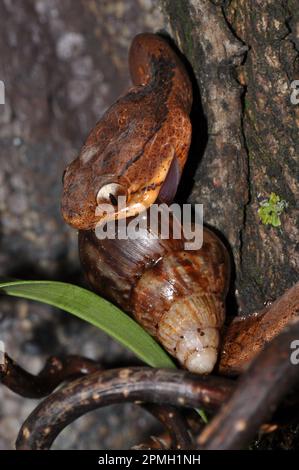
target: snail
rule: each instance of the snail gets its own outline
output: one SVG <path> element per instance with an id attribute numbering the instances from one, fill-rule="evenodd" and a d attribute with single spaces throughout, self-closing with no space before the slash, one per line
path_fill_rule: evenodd
<path id="1" fill-rule="evenodd" d="M 229 271 L 229 260 L 227 250 L 217 236 L 208 229 L 203 228 L 203 244 L 201 249 L 185 250 L 184 236 L 177 240 L 171 230 L 168 240 L 163 238 L 160 229 L 153 238 L 148 213 L 154 202 L 170 204 L 174 198 L 188 154 L 191 138 L 191 125 L 189 115 L 192 103 L 192 86 L 184 65 L 165 39 L 155 34 L 145 33 L 135 37 L 130 48 L 129 63 L 133 86 L 129 91 L 111 106 L 89 135 L 79 155 L 66 169 L 63 179 L 62 214 L 66 222 L 79 231 L 79 251 L 82 267 L 93 289 L 122 308 L 131 315 L 175 357 L 182 366 L 195 373 L 204 374 L 211 372 L 215 365 L 220 344 L 220 333 L 225 317 L 225 299 L 228 287 Z M 141 214 L 146 221 L 142 237 L 137 239 L 98 239 L 96 228 L 114 221 L 125 220 L 126 225 L 134 217 Z M 125 197 L 125 205 L 118 204 L 119 196 Z M 112 211 L 104 210 L 105 203 L 113 207 Z M 173 219 L 172 215 L 168 221 L 172 227 Z"/>
<path id="2" fill-rule="evenodd" d="M 82 265 L 89 282 L 97 292 L 116 303 L 129 313 L 153 336 L 163 345 L 165 349 L 190 371 L 201 374 L 211 372 L 216 362 L 220 339 L 219 331 L 224 321 L 224 303 L 227 286 L 228 274 L 227 270 L 228 262 L 226 251 L 221 243 L 211 231 L 204 229 L 202 249 L 198 250 L 184 250 L 184 238 L 177 240 L 172 237 L 168 239 L 152 238 L 150 230 L 145 231 L 142 238 L 125 240 L 111 239 L 98 240 L 95 231 L 79 231 L 79 251 Z"/>

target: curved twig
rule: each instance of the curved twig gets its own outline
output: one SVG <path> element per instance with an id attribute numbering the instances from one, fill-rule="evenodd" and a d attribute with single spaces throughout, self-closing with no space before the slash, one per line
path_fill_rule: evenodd
<path id="1" fill-rule="evenodd" d="M 292 351 L 290 347 L 292 341 L 299 338 L 299 320 L 289 326 L 267 346 L 253 362 L 241 378 L 238 386 L 232 397 L 224 406 L 218 414 L 203 431 L 198 438 L 198 445 L 206 449 L 228 450 L 235 449 L 241 449 L 250 443 L 260 425 L 271 415 L 283 397 L 299 380 L 299 365 L 293 365 L 290 358 Z"/>
<path id="2" fill-rule="evenodd" d="M 142 405 L 142 409 L 143 408 L 154 416 L 164 425 L 167 430 L 170 437 L 171 444 L 169 448 L 176 449 L 189 449 L 193 447 L 194 443 L 193 437 L 189 429 L 188 422 L 186 418 L 182 412 L 173 406 L 163 406 L 152 404 Z M 157 443 L 161 441 L 157 436 Z"/>
<path id="3" fill-rule="evenodd" d="M 70 423 L 87 412 L 97 408 L 120 402 L 145 402 L 190 407 L 198 407 L 204 404 L 206 408 L 213 409 L 217 408 L 231 396 L 234 384 L 231 380 L 209 376 L 201 377 L 182 371 L 163 370 L 138 367 L 139 368 L 116 369 L 103 372 L 97 372 L 71 382 L 52 394 L 41 403 L 37 407 L 26 420 L 19 433 L 16 444 L 17 449 L 48 449 L 59 433 Z"/>
<path id="4" fill-rule="evenodd" d="M 0 365 L 0 382 L 16 393 L 24 397 L 31 398 L 40 398 L 50 394 L 58 385 L 67 380 L 83 375 L 104 369 L 97 363 L 90 359 L 75 355 L 70 355 L 65 357 L 53 356 L 48 358 L 44 367 L 37 376 L 28 372 L 21 367 L 6 354 L 4 355 L 4 364 Z"/>
<path id="5" fill-rule="evenodd" d="M 46 362 L 45 366 L 38 375 L 31 374 L 21 367 L 5 353 L 4 364 L 0 366 L 0 381 L 11 390 L 20 395 L 29 398 L 40 398 L 48 395 L 64 381 L 76 378 L 82 375 L 86 375 L 103 369 L 99 364 L 92 360 L 80 356 L 72 355 L 65 357 L 51 356 Z M 188 425 L 187 421 L 181 412 L 174 407 L 168 406 L 163 407 L 156 405 L 144 405 L 143 408 L 157 418 L 166 427 L 171 439 L 171 448 L 184 449 L 192 447 L 192 438 L 188 430 Z"/>

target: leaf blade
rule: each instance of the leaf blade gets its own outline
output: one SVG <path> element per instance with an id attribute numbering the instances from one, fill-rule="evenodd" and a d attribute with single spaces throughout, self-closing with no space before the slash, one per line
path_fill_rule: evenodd
<path id="1" fill-rule="evenodd" d="M 123 345 L 129 349 L 147 364 L 153 367 L 174 368 L 175 365 L 168 355 L 148 333 L 130 317 L 112 304 L 94 293 L 87 290 L 81 287 L 57 281 L 11 281 L 7 282 L 0 282 L 0 292 L 12 296 L 24 298 L 29 300 L 40 301 L 66 311 L 86 321 L 99 328 Z"/>

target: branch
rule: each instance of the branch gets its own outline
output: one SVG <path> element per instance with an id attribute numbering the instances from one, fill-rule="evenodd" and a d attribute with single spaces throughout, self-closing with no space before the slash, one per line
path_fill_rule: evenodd
<path id="1" fill-rule="evenodd" d="M 152 404 L 142 405 L 143 408 L 154 416 L 164 425 L 167 430 L 170 437 L 170 449 L 189 449 L 193 447 L 193 438 L 189 429 L 188 421 L 187 420 L 183 413 L 179 411 L 176 407 L 170 406 L 163 406 Z M 160 442 L 161 446 L 164 443 L 164 439 L 160 440 L 157 436 L 157 440 L 156 445 Z"/>
<path id="2" fill-rule="evenodd" d="M 290 360 L 291 349 L 290 345 L 293 340 L 299 338 L 299 319 L 291 324 L 265 348 L 253 362 L 241 378 L 235 392 L 231 398 L 223 407 L 218 414 L 202 432 L 197 441 L 199 446 L 205 449 L 230 450 L 243 448 L 250 443 L 260 425 L 270 417 L 283 397 L 299 380 L 299 365 L 293 365 Z"/>
<path id="3" fill-rule="evenodd" d="M 30 398 L 40 398 L 50 394 L 59 385 L 63 382 L 82 375 L 90 374 L 94 372 L 103 370 L 101 366 L 94 361 L 78 356 L 59 357 L 55 356 L 49 358 L 41 372 L 37 375 L 33 375 L 26 371 L 17 364 L 6 354 L 5 356 L 4 363 L 0 368 L 0 381 L 11 390 L 22 396 Z M 157 418 L 167 429 L 171 439 L 172 448 L 181 449 L 191 448 L 192 444 L 192 437 L 188 430 L 189 426 L 187 421 L 183 414 L 176 408 L 169 406 L 161 407 L 157 405 L 144 405 L 143 408 Z"/>
<path id="4" fill-rule="evenodd" d="M 0 382 L 16 393 L 24 397 L 33 398 L 41 398 L 51 393 L 58 385 L 67 380 L 83 375 L 97 371 L 102 370 L 101 366 L 93 360 L 74 355 L 70 355 L 66 357 L 53 356 L 48 359 L 44 367 L 38 375 L 33 375 L 26 371 L 16 363 L 5 353 L 4 364 L 0 366 Z"/>
<path id="5" fill-rule="evenodd" d="M 92 410 L 115 403 L 126 402 L 136 402 L 140 404 L 144 402 L 196 408 L 204 405 L 207 409 L 215 410 L 231 396 L 235 384 L 228 379 L 214 377 L 210 376 L 204 377 L 193 375 L 184 371 L 153 369 L 142 367 L 137 368 L 117 369 L 101 372 L 97 372 L 71 382 L 49 396 L 34 410 L 24 423 L 19 433 L 16 444 L 17 449 L 48 449 L 59 433 L 70 423 L 84 414 Z"/>

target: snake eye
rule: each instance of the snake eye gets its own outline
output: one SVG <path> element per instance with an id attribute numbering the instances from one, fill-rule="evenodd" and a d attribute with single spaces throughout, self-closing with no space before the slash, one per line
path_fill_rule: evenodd
<path id="1" fill-rule="evenodd" d="M 118 197 L 122 196 L 126 196 L 126 191 L 124 187 L 118 183 L 110 183 L 101 187 L 98 192 L 96 198 L 97 204 L 105 203 L 109 203 L 113 205 L 114 206 L 118 206 Z"/>
<path id="2" fill-rule="evenodd" d="M 67 169 L 64 169 L 62 176 L 62 185 L 64 183 L 64 179 Z"/>

